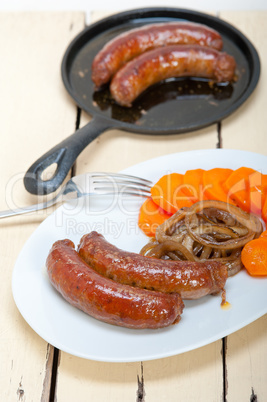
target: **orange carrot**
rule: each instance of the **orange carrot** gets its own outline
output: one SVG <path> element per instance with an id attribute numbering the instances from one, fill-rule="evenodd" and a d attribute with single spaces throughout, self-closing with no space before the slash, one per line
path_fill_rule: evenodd
<path id="1" fill-rule="evenodd" d="M 249 274 L 253 276 L 267 276 L 267 239 L 262 237 L 257 239 L 252 240 L 245 245 L 241 253 L 241 260 Z"/>
<path id="2" fill-rule="evenodd" d="M 184 186 L 183 183 L 183 175 L 176 173 L 173 173 L 162 176 L 158 181 L 151 189 L 151 194 L 153 201 L 168 213 L 174 214 L 178 210 L 183 207 L 187 207 L 191 206 L 193 202 L 190 199 L 183 191 Z"/>
<path id="3" fill-rule="evenodd" d="M 229 198 L 227 193 L 223 190 L 223 184 L 228 178 L 233 171 L 232 169 L 222 168 L 216 168 L 205 171 L 203 175 L 203 184 L 204 198 L 210 200 L 219 200 L 224 202 L 233 203 L 233 201 Z"/>
<path id="4" fill-rule="evenodd" d="M 256 171 L 256 172 L 249 176 L 250 204 L 250 212 L 254 213 L 255 214 L 261 215 L 265 200 L 267 196 L 267 175 L 261 174 L 261 173 Z"/>
<path id="5" fill-rule="evenodd" d="M 247 167 L 240 167 L 232 172 L 223 185 L 224 190 L 233 202 L 245 211 L 250 213 L 250 190 L 249 177 L 257 172 L 255 170 Z"/>
<path id="6" fill-rule="evenodd" d="M 267 195 L 262 209 L 262 218 L 267 225 Z"/>
<path id="7" fill-rule="evenodd" d="M 153 202 L 152 197 L 151 199 L 150 197 L 145 200 L 140 209 L 138 223 L 139 228 L 148 236 L 152 237 L 155 236 L 156 228 L 172 215 L 166 213 L 163 209 Z"/>
<path id="8" fill-rule="evenodd" d="M 264 231 L 263 231 L 259 237 L 260 238 L 266 238 L 267 240 L 267 230 L 266 230 Z"/>
<path id="9" fill-rule="evenodd" d="M 191 170 L 187 170 L 184 175 L 184 186 L 183 190 L 186 195 L 191 199 L 193 203 L 198 201 L 203 200 L 203 175 L 205 171 L 202 169 L 193 169 Z"/>

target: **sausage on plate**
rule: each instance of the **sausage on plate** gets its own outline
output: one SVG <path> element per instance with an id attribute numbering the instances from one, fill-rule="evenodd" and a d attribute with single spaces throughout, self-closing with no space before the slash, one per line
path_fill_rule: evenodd
<path id="1" fill-rule="evenodd" d="M 125 64 L 114 76 L 110 85 L 110 89 L 112 96 L 119 105 L 130 107 L 133 101 L 144 91 L 150 86 L 168 78 L 181 77 L 196 77 L 205 78 L 219 82 L 225 82 L 232 81 L 234 77 L 236 65 L 235 60 L 232 56 L 224 52 L 220 52 L 214 49 L 197 45 L 172 45 L 148 51 Z"/>
<path id="2" fill-rule="evenodd" d="M 69 303 L 95 318 L 110 324 L 136 329 L 148 328 L 153 329 L 164 327 L 179 322 L 184 306 L 181 297 L 176 293 L 167 295 L 163 293 L 136 288 L 130 286 L 117 283 L 100 275 L 87 265 L 79 255 L 75 249 L 72 241 L 66 239 L 55 242 L 52 247 L 47 258 L 46 265 L 49 278 L 52 284 L 57 290 Z"/>
<path id="3" fill-rule="evenodd" d="M 99 87 L 108 82 L 118 69 L 124 64 L 135 57 L 144 52 L 151 49 L 168 45 L 179 44 L 197 44 L 214 48 L 218 50 L 222 50 L 223 42 L 221 36 L 218 32 L 202 24 L 185 22 L 177 21 L 179 22 L 173 22 L 150 24 L 130 30 L 117 36 L 106 44 L 97 54 L 94 59 L 92 65 L 92 79 L 96 86 Z"/>
<path id="4" fill-rule="evenodd" d="M 102 235 L 96 232 L 92 232 L 83 236 L 78 247 L 78 251 L 81 257 L 94 269 L 101 274 L 118 282 L 129 285 L 169 293 L 176 292 L 180 294 L 183 299 L 197 299 L 205 295 L 218 293 L 224 288 L 227 277 L 227 269 L 225 265 L 215 261 L 196 262 L 188 261 L 176 261 L 164 260 L 143 256 L 139 254 L 120 250 L 115 246 L 106 241 Z"/>

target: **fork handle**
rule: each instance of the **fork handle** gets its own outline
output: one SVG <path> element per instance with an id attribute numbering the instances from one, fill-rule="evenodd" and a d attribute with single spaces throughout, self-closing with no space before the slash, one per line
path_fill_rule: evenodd
<path id="1" fill-rule="evenodd" d="M 30 167 L 24 177 L 24 185 L 27 191 L 36 195 L 45 195 L 54 192 L 61 185 L 78 156 L 85 147 L 103 132 L 111 128 L 107 120 L 98 117 L 93 119 L 86 125 L 64 140 L 42 156 L 34 163 Z M 48 180 L 43 180 L 42 175 L 43 171 L 54 163 L 57 165 L 55 172 L 52 178 Z"/>
<path id="2" fill-rule="evenodd" d="M 47 202 L 43 203 L 35 204 L 21 208 L 19 208 L 12 210 L 13 209 L 2 211 L 0 213 L 0 219 L 18 215 L 20 215 L 28 213 L 33 212 L 47 208 L 53 205 L 56 202 Z"/>

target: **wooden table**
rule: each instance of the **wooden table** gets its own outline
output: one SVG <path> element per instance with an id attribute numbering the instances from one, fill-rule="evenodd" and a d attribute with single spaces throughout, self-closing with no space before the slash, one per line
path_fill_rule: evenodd
<path id="1" fill-rule="evenodd" d="M 81 359 L 55 349 L 38 336 L 24 320 L 17 309 L 13 300 L 11 288 L 12 270 L 17 257 L 25 242 L 43 220 L 52 212 L 52 208 L 37 213 L 7 219 L 0 221 L 1 259 L 0 307 L 1 311 L 0 338 L 0 401 L 55 401 L 62 402 L 75 401 L 110 401 L 151 401 L 223 401 L 234 402 L 267 401 L 267 317 L 265 316 L 227 337 L 193 351 L 160 360 L 132 363 L 104 363 Z M 83 112 L 79 121 L 77 108 L 64 89 L 60 75 L 61 60 L 68 43 L 85 26 L 85 15 L 81 12 L 44 12 L 4 13 L 0 13 L 0 102 L 1 124 L 1 210 L 34 203 L 41 200 L 25 191 L 22 181 L 24 174 L 30 165 L 39 156 L 73 132 L 78 122 L 81 128 L 90 118 Z M 220 132 L 217 125 L 189 134 L 153 138 L 114 130 L 94 141 L 78 158 L 75 169 L 76 174 L 92 171 L 118 171 L 142 161 L 165 154 L 197 149 L 212 149 L 219 147 L 253 151 L 267 155 L 266 134 L 266 109 L 267 63 L 266 48 L 267 32 L 265 27 L 267 16 L 266 11 L 236 12 L 218 12 L 220 17 L 232 23 L 247 35 L 255 45 L 260 54 L 262 69 L 259 85 L 248 101 L 234 114 L 222 122 Z M 102 17 L 104 13 L 94 13 L 93 20 Z M 115 150 L 119 147 L 121 151 L 119 159 Z"/>

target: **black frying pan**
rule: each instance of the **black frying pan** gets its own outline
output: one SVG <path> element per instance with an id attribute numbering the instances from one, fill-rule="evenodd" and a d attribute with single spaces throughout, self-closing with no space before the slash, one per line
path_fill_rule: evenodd
<path id="1" fill-rule="evenodd" d="M 24 178 L 25 187 L 32 194 L 47 194 L 55 191 L 61 184 L 80 153 L 87 145 L 103 132 L 115 128 L 137 133 L 159 135 L 184 133 L 202 128 L 218 122 L 232 113 L 248 98 L 257 85 L 260 73 L 260 61 L 256 50 L 247 38 L 239 31 L 232 26 L 218 18 L 198 12 L 173 8 L 147 8 L 123 12 L 104 19 L 84 29 L 71 43 L 67 49 L 62 62 L 62 79 L 68 92 L 80 108 L 93 117 L 89 123 L 49 151 L 35 162 L 29 169 Z M 92 59 L 105 43 L 121 32 L 146 24 L 172 20 L 184 20 L 205 24 L 221 33 L 224 43 L 224 50 L 236 58 L 238 80 L 233 84 L 220 84 L 210 87 L 207 81 L 194 79 L 173 79 L 153 86 L 138 98 L 130 109 L 121 107 L 113 102 L 110 96 L 108 86 L 100 91 L 96 92 L 90 77 Z M 54 163 L 58 164 L 54 175 L 50 180 L 44 181 L 41 177 L 43 171 Z"/>

